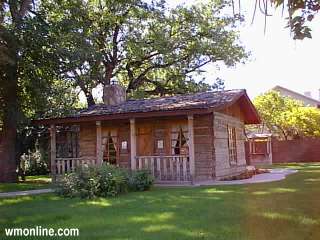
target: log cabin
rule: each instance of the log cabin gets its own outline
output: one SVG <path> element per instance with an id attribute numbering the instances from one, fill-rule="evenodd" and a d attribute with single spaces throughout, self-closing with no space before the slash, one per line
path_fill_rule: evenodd
<path id="1" fill-rule="evenodd" d="M 246 169 L 245 148 L 245 137 L 244 128 L 245 124 L 260 124 L 260 119 L 255 108 L 244 90 L 228 90 L 212 92 L 207 92 L 139 100 L 126 100 L 125 90 L 120 86 L 115 84 L 104 87 L 104 104 L 95 105 L 68 117 L 35 120 L 37 124 L 50 126 L 50 146 L 51 172 L 54 177 L 73 171 L 77 166 L 84 164 L 95 164 L 99 165 L 105 162 L 129 169 L 149 169 L 158 183 L 193 183 L 206 180 L 217 180 L 227 176 L 238 175 Z"/>

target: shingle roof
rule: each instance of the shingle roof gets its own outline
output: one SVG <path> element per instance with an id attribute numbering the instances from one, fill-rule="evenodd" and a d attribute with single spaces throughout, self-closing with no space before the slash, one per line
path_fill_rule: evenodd
<path id="1" fill-rule="evenodd" d="M 111 106 L 102 104 L 93 106 L 72 115 L 60 118 L 43 119 L 35 120 L 34 123 L 41 124 L 72 123 L 90 121 L 96 121 L 116 119 L 125 119 L 137 117 L 143 117 L 148 115 L 148 117 L 157 116 L 186 114 L 186 112 L 199 113 L 208 113 L 213 110 L 221 110 L 233 104 L 237 101 L 241 102 L 241 111 L 243 111 L 245 118 L 244 123 L 249 124 L 260 123 L 260 119 L 245 90 L 224 90 L 226 91 L 206 92 L 184 95 L 180 95 L 150 99 L 134 100 L 128 100 L 122 104 Z"/>
<path id="2" fill-rule="evenodd" d="M 145 112 L 164 111 L 184 110 L 213 108 L 222 107 L 236 100 L 245 93 L 245 90 L 225 90 L 227 91 L 206 92 L 184 95 L 179 95 L 168 97 L 156 98 L 152 99 L 134 100 L 129 100 L 121 104 L 113 106 L 108 106 L 103 104 L 90 107 L 87 109 L 83 110 L 76 114 L 77 117 L 92 115 L 107 115 L 112 114 Z"/>

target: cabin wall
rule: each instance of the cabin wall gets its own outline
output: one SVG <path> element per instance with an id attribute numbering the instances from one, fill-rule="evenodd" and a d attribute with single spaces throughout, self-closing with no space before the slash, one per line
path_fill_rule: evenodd
<path id="1" fill-rule="evenodd" d="M 80 126 L 79 139 L 79 148 L 80 146 L 79 153 L 80 157 L 83 158 L 95 159 L 96 157 L 96 127 L 95 123 L 91 123 L 93 124 L 81 124 Z"/>
<path id="2" fill-rule="evenodd" d="M 118 161 L 119 166 L 126 168 L 130 168 L 131 167 L 130 156 L 130 124 L 128 123 L 123 123 L 118 127 L 119 145 L 119 163 Z M 122 145 L 122 142 L 126 142 L 127 144 L 127 149 L 123 149 L 121 145 Z"/>
<path id="3" fill-rule="evenodd" d="M 240 119 L 243 123 L 245 118 L 244 114 L 243 109 L 240 104 L 239 102 L 236 103 L 219 111 L 217 112 L 219 112 L 226 115 L 239 119 Z"/>
<path id="4" fill-rule="evenodd" d="M 203 115 L 194 115 L 194 138 L 195 160 L 195 180 L 209 180 L 215 178 L 214 167 L 215 163 L 214 154 L 214 140 L 213 135 L 214 137 L 213 124 L 213 114 L 207 114 Z"/>
<path id="5" fill-rule="evenodd" d="M 121 166 L 121 167 L 130 168 L 130 127 L 129 123 L 118 123 L 116 124 L 112 122 L 104 123 L 102 121 L 102 137 L 106 135 L 109 130 L 115 131 L 118 137 L 117 140 L 117 147 L 118 155 L 117 164 Z M 94 122 L 90 124 L 80 124 L 79 143 L 80 150 L 79 153 L 79 157 L 84 158 L 90 158 L 88 159 L 96 158 L 96 126 Z M 122 148 L 122 142 L 126 142 L 127 148 L 125 149 Z"/>
<path id="6" fill-rule="evenodd" d="M 102 122 L 102 138 L 108 137 L 109 132 L 113 137 L 116 136 L 116 140 L 115 138 L 116 143 L 117 161 L 117 165 L 118 165 L 125 168 L 130 168 L 130 125 L 128 121 L 123 122 L 115 121 L 111 121 L 107 122 Z M 105 145 L 103 145 L 103 147 L 102 151 L 106 150 L 104 149 Z"/>
<path id="7" fill-rule="evenodd" d="M 237 118 L 221 113 L 215 112 L 214 115 L 214 130 L 215 162 L 215 168 L 216 178 L 219 179 L 228 176 L 236 175 L 244 171 L 246 167 L 245 150 L 244 122 Z M 235 127 L 236 133 L 236 137 L 237 161 L 235 165 L 230 165 L 229 160 L 228 135 L 228 127 Z"/>
<path id="8" fill-rule="evenodd" d="M 145 156 L 164 155 L 169 156 L 167 155 L 172 155 L 171 138 L 171 132 L 173 127 L 178 126 L 187 126 L 187 118 L 176 117 L 178 118 L 162 119 L 140 119 L 136 121 L 137 143 L 137 156 Z M 157 140 L 163 140 L 163 148 L 159 149 L 157 146 Z"/>

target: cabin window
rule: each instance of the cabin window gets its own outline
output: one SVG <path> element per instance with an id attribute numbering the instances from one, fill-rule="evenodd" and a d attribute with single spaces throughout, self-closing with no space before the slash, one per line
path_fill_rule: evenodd
<path id="1" fill-rule="evenodd" d="M 188 155 L 188 140 L 187 138 L 188 134 L 187 130 L 187 126 L 180 126 L 176 128 L 173 128 L 171 134 L 171 138 L 172 154 L 175 155 Z"/>
<path id="2" fill-rule="evenodd" d="M 157 140 L 157 149 L 163 149 L 164 147 L 164 141 L 162 140 Z"/>
<path id="3" fill-rule="evenodd" d="M 79 157 L 79 133 L 80 129 L 79 126 L 70 126 L 72 127 L 59 128 L 57 132 L 56 145 L 57 143 L 57 157 L 60 158 L 75 158 Z"/>
<path id="4" fill-rule="evenodd" d="M 237 128 L 228 126 L 227 128 L 228 134 L 228 145 L 229 157 L 229 161 L 230 165 L 235 165 L 237 162 L 237 154 L 236 137 L 236 129 Z"/>
<path id="5" fill-rule="evenodd" d="M 103 161 L 112 164 L 117 164 L 117 157 L 118 153 L 117 142 L 117 137 L 115 133 L 113 132 L 109 132 L 102 138 L 104 152 L 103 155 Z"/>
<path id="6" fill-rule="evenodd" d="M 127 141 L 122 141 L 121 144 L 121 149 L 123 150 L 127 150 L 128 146 L 128 145 Z"/>

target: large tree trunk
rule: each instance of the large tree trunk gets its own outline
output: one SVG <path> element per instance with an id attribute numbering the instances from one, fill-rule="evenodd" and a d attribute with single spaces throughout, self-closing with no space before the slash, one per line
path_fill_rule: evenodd
<path id="1" fill-rule="evenodd" d="M 16 140 L 17 120 L 18 116 L 17 87 L 17 65 L 8 65 L 6 71 L 6 75 L 4 81 L 4 87 L 5 89 L 3 99 L 4 97 L 4 109 L 3 126 L 2 149 L 3 149 L 0 161 L 1 165 L 0 170 L 0 182 L 17 182 L 17 171 L 16 173 L 17 166 L 16 155 L 15 151 L 16 147 Z"/>
<path id="2" fill-rule="evenodd" d="M 95 102 L 93 96 L 91 92 L 87 93 L 86 94 L 86 98 L 88 107 L 94 106 L 95 104 Z"/>
<path id="3" fill-rule="evenodd" d="M 81 79 L 79 76 L 76 79 L 77 83 L 80 87 L 81 89 L 84 93 L 86 97 L 88 107 L 94 106 L 95 105 L 95 101 L 92 94 L 91 89 L 88 89 L 85 84 Z"/>

